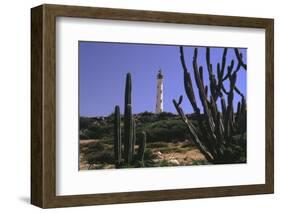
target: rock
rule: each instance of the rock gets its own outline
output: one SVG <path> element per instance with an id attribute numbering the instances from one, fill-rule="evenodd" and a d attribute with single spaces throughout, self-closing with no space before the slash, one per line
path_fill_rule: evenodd
<path id="1" fill-rule="evenodd" d="M 159 151 L 155 153 L 157 156 L 157 158 L 162 159 L 163 159 L 163 154 Z"/>
<path id="2" fill-rule="evenodd" d="M 161 161 L 158 159 L 153 159 L 153 161 L 152 159 L 153 163 L 159 163 Z"/>
<path id="3" fill-rule="evenodd" d="M 175 159 L 172 159 L 167 162 L 174 165 L 180 165 L 179 161 Z"/>

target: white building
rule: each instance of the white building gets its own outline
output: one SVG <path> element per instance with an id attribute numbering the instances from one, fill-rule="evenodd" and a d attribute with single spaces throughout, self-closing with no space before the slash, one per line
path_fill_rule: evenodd
<path id="1" fill-rule="evenodd" d="M 163 75 L 161 70 L 160 69 L 157 75 L 157 87 L 156 104 L 156 108 L 155 113 L 158 113 L 156 114 L 163 112 Z"/>

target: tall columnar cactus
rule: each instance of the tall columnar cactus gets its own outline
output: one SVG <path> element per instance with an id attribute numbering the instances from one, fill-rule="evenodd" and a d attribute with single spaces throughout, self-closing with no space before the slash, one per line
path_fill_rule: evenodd
<path id="1" fill-rule="evenodd" d="M 125 163 L 130 164 L 132 160 L 133 156 L 132 157 L 133 141 L 133 119 L 131 106 L 129 103 L 126 107 L 124 118 L 124 141 L 125 139 L 124 147 Z"/>
<path id="2" fill-rule="evenodd" d="M 242 59 L 242 55 L 236 47 L 234 50 L 237 61 L 237 65 L 234 69 L 234 61 L 233 59 L 227 67 L 227 73 L 225 73 L 226 59 L 228 48 L 224 49 L 221 63 L 217 63 L 215 76 L 212 64 L 210 58 L 210 48 L 206 48 L 206 61 L 209 80 L 209 86 L 204 84 L 203 69 L 202 65 L 198 67 L 197 60 L 198 51 L 196 47 L 194 51 L 192 64 L 195 81 L 199 96 L 203 109 L 203 119 L 201 119 L 202 116 L 195 97 L 194 87 L 191 79 L 191 75 L 186 66 L 183 47 L 180 47 L 180 58 L 183 70 L 184 78 L 184 86 L 186 94 L 194 111 L 198 118 L 198 126 L 194 125 L 185 114 L 180 105 L 181 105 L 183 99 L 182 95 L 178 101 L 173 100 L 174 105 L 178 113 L 186 125 L 193 140 L 208 161 L 215 163 L 227 163 L 233 161 L 231 149 L 234 147 L 232 143 L 233 136 L 238 134 L 245 133 L 246 129 L 246 101 L 244 96 L 236 86 L 237 74 L 243 68 L 246 72 L 247 66 Z M 238 103 L 236 115 L 233 106 L 234 93 L 235 91 L 241 98 L 241 102 Z M 224 83 L 227 79 L 229 82 L 229 91 L 226 90 Z M 220 99 L 221 111 L 217 105 L 217 100 Z M 226 103 L 224 96 L 228 97 Z"/>
<path id="3" fill-rule="evenodd" d="M 128 72 L 126 76 L 125 95 L 124 114 L 124 141 L 125 139 L 124 148 L 124 153 L 125 163 L 129 164 L 132 160 L 133 156 L 132 154 L 133 144 L 133 120 L 131 103 L 132 83 L 131 78 L 131 74 L 129 73 Z"/>
<path id="4" fill-rule="evenodd" d="M 125 96 L 124 111 L 124 116 L 126 113 L 127 105 L 131 105 L 131 99 L 132 85 L 131 74 L 129 73 L 127 73 L 126 78 L 125 92 Z"/>
<path id="5" fill-rule="evenodd" d="M 143 157 L 145 148 L 146 138 L 145 133 L 146 132 L 142 133 L 143 138 L 140 143 L 137 156 L 135 154 L 136 134 L 136 125 L 135 120 L 132 113 L 131 99 L 132 85 L 131 76 L 129 72 L 126 77 L 125 95 L 124 118 L 123 117 L 124 123 L 124 148 L 123 157 L 122 154 L 121 131 L 120 110 L 118 105 L 115 108 L 114 139 L 114 147 L 116 167 L 117 168 L 124 166 L 133 165 L 137 165 L 136 163 L 141 162 L 143 166 Z"/>
<path id="6" fill-rule="evenodd" d="M 120 110 L 119 106 L 116 106 L 115 108 L 114 125 L 115 126 L 114 131 L 114 135 L 115 141 L 114 148 L 115 158 L 116 166 L 119 167 L 121 165 L 122 161 L 122 150 L 121 137 L 121 133 L 120 116 Z"/>

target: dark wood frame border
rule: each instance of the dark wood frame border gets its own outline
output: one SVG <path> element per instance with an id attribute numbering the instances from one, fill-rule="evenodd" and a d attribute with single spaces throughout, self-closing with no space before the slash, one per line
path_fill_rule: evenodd
<path id="1" fill-rule="evenodd" d="M 31 203 L 43 208 L 105 204 L 139 202 L 214 197 L 274 193 L 274 19 L 239 17 L 162 12 L 119 9 L 55 5 L 42 5 L 31 9 L 31 119 Z M 265 169 L 266 173 L 266 183 L 257 185 L 228 186 L 188 189 L 180 189 L 133 192 L 80 195 L 56 196 L 56 142 L 55 138 L 56 130 L 56 112 L 55 93 L 56 87 L 55 83 L 56 71 L 55 67 L 56 61 L 55 52 L 56 48 L 55 33 L 56 19 L 58 16 L 69 17 L 119 20 L 188 24 L 256 28 L 265 29 L 266 51 L 266 133 L 266 165 Z"/>

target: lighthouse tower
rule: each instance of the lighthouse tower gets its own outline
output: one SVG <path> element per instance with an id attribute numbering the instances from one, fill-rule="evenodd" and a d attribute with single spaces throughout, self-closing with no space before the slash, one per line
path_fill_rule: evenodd
<path id="1" fill-rule="evenodd" d="M 163 112 L 163 75 L 161 70 L 160 69 L 157 75 L 157 87 L 156 104 L 156 108 L 155 113 L 158 113 L 156 114 Z"/>

